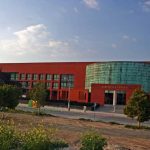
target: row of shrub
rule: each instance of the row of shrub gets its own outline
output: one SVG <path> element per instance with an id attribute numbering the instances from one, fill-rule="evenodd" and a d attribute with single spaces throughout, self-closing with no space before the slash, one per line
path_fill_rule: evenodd
<path id="1" fill-rule="evenodd" d="M 16 129 L 14 125 L 10 124 L 5 124 L 1 122 L 0 125 L 0 149 L 3 150 L 52 150 L 68 147 L 68 145 L 65 141 L 58 139 L 54 136 L 55 132 L 55 129 L 51 128 L 50 129 L 46 129 L 42 126 L 35 127 L 28 130 L 22 131 L 18 129 Z"/>
<path id="2" fill-rule="evenodd" d="M 55 133 L 56 133 L 56 129 L 52 128 L 45 128 L 41 125 L 37 126 L 38 127 L 33 127 L 27 130 L 22 130 L 16 129 L 14 125 L 11 123 L 6 123 L 0 122 L 0 150 L 57 150 L 62 149 L 68 147 L 68 143 L 67 143 L 63 140 L 56 138 Z M 102 137 L 94 131 L 90 131 L 83 134 L 81 138 L 81 146 L 80 150 L 102 150 L 105 145 L 107 144 L 106 139 Z"/>

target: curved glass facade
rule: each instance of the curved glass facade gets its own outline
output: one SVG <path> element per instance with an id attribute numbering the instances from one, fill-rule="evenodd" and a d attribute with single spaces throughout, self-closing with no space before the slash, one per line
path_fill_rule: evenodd
<path id="1" fill-rule="evenodd" d="M 91 91 L 91 85 L 92 83 L 107 84 L 140 84 L 145 92 L 150 92 L 150 64 L 146 63 L 138 62 L 104 62 L 102 63 L 97 63 L 91 64 L 86 67 L 86 83 L 85 87 Z"/>

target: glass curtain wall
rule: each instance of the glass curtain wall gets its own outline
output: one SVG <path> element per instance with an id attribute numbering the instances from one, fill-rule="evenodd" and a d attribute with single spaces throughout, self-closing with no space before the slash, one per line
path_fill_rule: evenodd
<path id="1" fill-rule="evenodd" d="M 142 87 L 146 92 L 150 92 L 150 64 L 137 62 L 106 62 L 104 63 L 98 63 L 92 64 L 87 66 L 86 71 L 86 83 L 85 87 L 91 91 L 91 85 L 92 83 L 109 84 L 140 84 Z"/>

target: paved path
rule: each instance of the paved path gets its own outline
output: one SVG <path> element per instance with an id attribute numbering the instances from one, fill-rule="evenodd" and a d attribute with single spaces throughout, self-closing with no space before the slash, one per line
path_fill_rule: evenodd
<path id="1" fill-rule="evenodd" d="M 123 114 L 106 112 L 96 111 L 89 111 L 83 112 L 83 110 L 75 109 L 71 109 L 69 112 L 67 108 L 58 107 L 46 106 L 45 106 L 41 108 L 41 112 L 42 111 L 47 114 L 52 114 L 50 115 L 58 116 L 66 118 L 77 119 L 88 119 L 96 121 L 113 122 L 119 123 L 122 124 L 128 124 L 133 125 L 137 124 L 136 120 L 132 120 L 132 119 L 127 117 Z M 26 104 L 19 104 L 16 109 L 21 110 L 33 112 L 37 109 L 35 108 L 28 107 L 28 105 Z M 147 126 L 150 126 L 150 121 L 146 122 L 142 123 Z"/>

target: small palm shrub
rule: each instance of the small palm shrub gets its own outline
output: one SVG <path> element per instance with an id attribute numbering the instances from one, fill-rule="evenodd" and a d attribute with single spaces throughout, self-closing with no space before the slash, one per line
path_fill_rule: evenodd
<path id="1" fill-rule="evenodd" d="M 97 131 L 90 131 L 85 133 L 84 133 L 81 138 L 81 145 L 82 145 L 80 149 L 81 150 L 103 150 L 103 148 L 106 144 L 107 145 L 106 139 L 102 137 L 102 136 L 97 133 L 95 132 Z"/>

